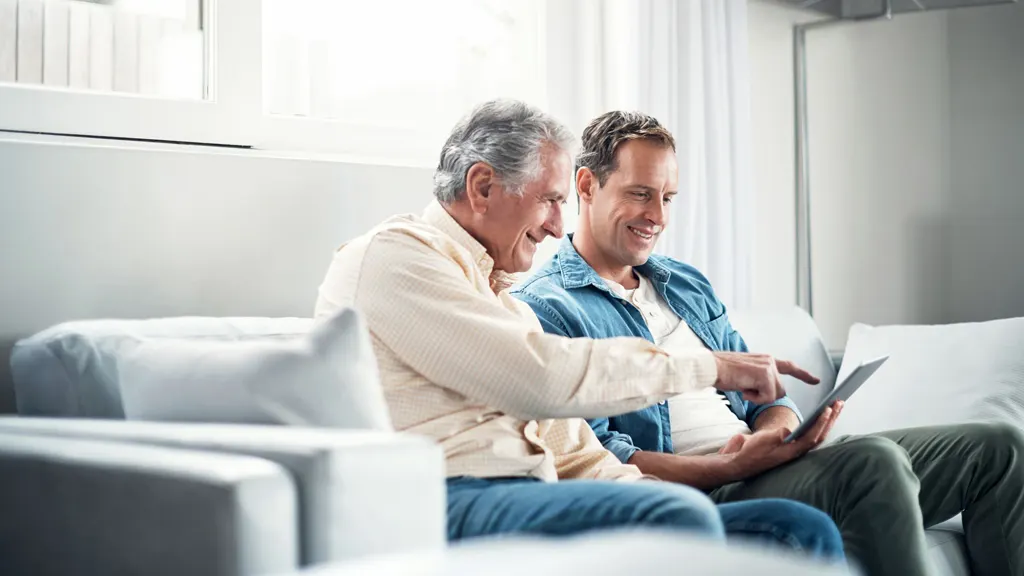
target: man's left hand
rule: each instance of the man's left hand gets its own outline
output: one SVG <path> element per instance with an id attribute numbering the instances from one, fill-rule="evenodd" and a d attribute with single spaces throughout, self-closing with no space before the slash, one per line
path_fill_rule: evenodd
<path id="1" fill-rule="evenodd" d="M 837 401 L 819 417 L 812 428 L 800 438 L 789 443 L 782 441 L 792 432 L 785 428 L 764 430 L 749 434 L 742 434 L 732 437 L 718 453 L 724 455 L 732 455 L 739 476 L 746 477 L 758 474 L 797 458 L 823 443 L 845 405 L 842 401 Z"/>

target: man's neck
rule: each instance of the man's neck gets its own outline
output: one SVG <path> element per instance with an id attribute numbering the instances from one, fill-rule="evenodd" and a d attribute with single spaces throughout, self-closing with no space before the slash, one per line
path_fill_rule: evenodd
<path id="1" fill-rule="evenodd" d="M 572 241 L 573 245 L 580 256 L 601 277 L 615 282 L 629 290 L 637 288 L 640 281 L 630 265 L 623 266 L 610 262 L 593 241 L 588 228 L 581 223 L 581 227 L 573 234 Z"/>

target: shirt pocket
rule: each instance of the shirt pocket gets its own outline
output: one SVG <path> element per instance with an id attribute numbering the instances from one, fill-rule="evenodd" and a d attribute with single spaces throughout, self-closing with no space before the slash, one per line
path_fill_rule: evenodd
<path id="1" fill-rule="evenodd" d="M 720 315 L 704 323 L 704 329 L 707 336 L 714 345 L 714 350 L 725 350 L 724 344 L 727 342 L 732 329 L 730 323 L 727 313 L 723 311 Z"/>

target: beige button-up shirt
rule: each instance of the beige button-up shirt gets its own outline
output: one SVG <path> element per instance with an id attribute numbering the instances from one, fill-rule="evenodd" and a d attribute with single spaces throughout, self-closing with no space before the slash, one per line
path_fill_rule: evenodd
<path id="1" fill-rule="evenodd" d="M 434 438 L 445 450 L 448 476 L 533 476 L 550 482 L 559 479 L 636 479 L 642 475 L 634 466 L 622 464 L 602 446 L 583 418 L 627 413 L 678 394 L 711 386 L 717 377 L 714 359 L 706 349 L 671 356 L 641 338 L 573 339 L 545 334 L 530 308 L 505 292 L 508 277 L 493 270 L 493 261 L 482 246 L 435 201 L 430 204 L 422 217 L 407 215 L 393 217 L 338 250 L 321 286 L 314 316 L 319 319 L 351 306 L 361 310 L 370 332 L 385 394 L 396 429 Z"/>

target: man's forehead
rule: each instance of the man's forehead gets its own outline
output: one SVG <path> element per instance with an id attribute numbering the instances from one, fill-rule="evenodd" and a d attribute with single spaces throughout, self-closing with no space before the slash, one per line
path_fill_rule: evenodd
<path id="1" fill-rule="evenodd" d="M 649 148 L 635 148 L 622 155 L 616 154 L 615 169 L 609 173 L 609 179 L 614 178 L 621 184 L 643 184 L 645 180 L 652 176 L 665 178 L 674 182 L 678 176 L 678 165 L 674 151 L 670 148 Z"/>

